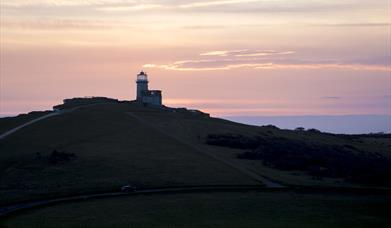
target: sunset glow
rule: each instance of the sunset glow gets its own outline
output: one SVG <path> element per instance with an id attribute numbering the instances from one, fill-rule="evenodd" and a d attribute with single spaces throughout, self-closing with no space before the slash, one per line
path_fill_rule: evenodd
<path id="1" fill-rule="evenodd" d="M 141 69 L 147 70 L 152 86 L 163 90 L 163 103 L 169 106 L 196 108 L 218 116 L 235 115 L 355 115 L 373 114 L 378 115 L 391 115 L 391 13 L 389 0 L 327 0 L 196 0 L 192 1 L 174 0 L 163 1 L 148 0 L 1 0 L 1 10 L 0 52 L 1 68 L 0 115 L 13 115 L 28 111 L 49 109 L 64 99 L 79 96 L 104 96 L 125 100 L 135 99 L 135 77 Z"/>

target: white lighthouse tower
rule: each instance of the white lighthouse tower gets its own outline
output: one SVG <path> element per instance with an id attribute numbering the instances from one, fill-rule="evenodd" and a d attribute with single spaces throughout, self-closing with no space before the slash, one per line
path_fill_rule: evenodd
<path id="1" fill-rule="evenodd" d="M 137 95 L 136 99 L 139 101 L 143 101 L 142 100 L 143 91 L 148 91 L 148 75 L 143 71 L 141 71 L 137 76 L 137 81 L 136 79 L 137 87 Z"/>
<path id="2" fill-rule="evenodd" d="M 155 106 L 162 106 L 162 92 L 159 90 L 149 90 L 148 87 L 148 75 L 143 71 L 141 71 L 137 76 L 137 81 L 136 79 L 137 87 L 137 93 L 136 100 L 141 103 L 144 104 L 149 104 Z"/>

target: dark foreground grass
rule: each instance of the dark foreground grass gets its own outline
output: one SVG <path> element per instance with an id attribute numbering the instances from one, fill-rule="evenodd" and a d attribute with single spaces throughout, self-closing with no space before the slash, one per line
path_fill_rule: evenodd
<path id="1" fill-rule="evenodd" d="M 388 213 L 391 209 L 391 196 L 374 196 L 331 194 L 308 194 L 289 192 L 231 192 L 215 193 L 192 193 L 130 196 L 128 197 L 96 200 L 77 203 L 70 203 L 34 210 L 7 218 L 3 222 L 4 227 L 124 227 L 270 227 L 389 227 L 391 220 Z"/>

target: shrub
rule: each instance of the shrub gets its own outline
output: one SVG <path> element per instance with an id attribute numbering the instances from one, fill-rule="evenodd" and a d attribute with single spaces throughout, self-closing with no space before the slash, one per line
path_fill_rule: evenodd
<path id="1" fill-rule="evenodd" d="M 71 160 L 76 158 L 76 155 L 74 153 L 60 152 L 56 150 L 55 150 L 49 155 L 48 159 L 50 163 L 54 165 L 71 161 Z"/>
<path id="2" fill-rule="evenodd" d="M 212 134 L 208 135 L 206 140 L 206 144 L 220 146 L 233 148 L 242 149 L 254 149 L 258 147 L 259 146 L 259 142 L 260 141 L 255 138 L 246 137 L 242 135 L 238 134 L 220 134 L 222 135 L 215 134 Z"/>
<path id="3" fill-rule="evenodd" d="M 316 133 L 321 133 L 321 131 L 317 129 L 313 128 L 309 129 L 308 128 L 307 132 Z"/>

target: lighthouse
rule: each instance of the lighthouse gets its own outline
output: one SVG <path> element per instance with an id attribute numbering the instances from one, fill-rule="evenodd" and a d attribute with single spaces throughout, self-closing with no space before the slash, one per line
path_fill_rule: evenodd
<path id="1" fill-rule="evenodd" d="M 141 71 L 137 76 L 136 85 L 137 83 L 137 94 L 136 98 L 138 101 L 142 100 L 142 92 L 144 91 L 148 91 L 148 75 L 143 71 Z"/>
<path id="2" fill-rule="evenodd" d="M 137 76 L 136 82 L 137 86 L 137 91 L 136 100 L 141 103 L 144 104 L 148 104 L 156 106 L 162 106 L 162 98 L 161 91 L 159 90 L 149 90 L 148 87 L 148 75 L 143 71 L 141 71 Z"/>

